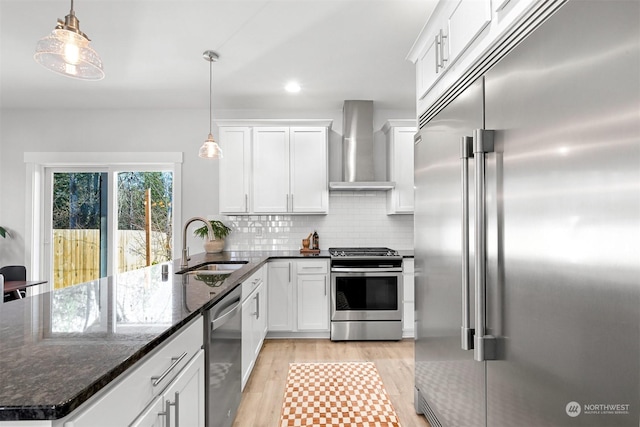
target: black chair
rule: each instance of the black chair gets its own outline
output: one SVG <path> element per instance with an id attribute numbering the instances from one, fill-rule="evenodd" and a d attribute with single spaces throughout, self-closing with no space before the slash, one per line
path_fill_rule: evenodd
<path id="1" fill-rule="evenodd" d="M 11 281 L 26 281 L 26 266 L 14 265 L 12 266 L 5 266 L 0 268 L 0 272 L 4 277 L 4 282 Z M 4 302 L 10 301 L 16 299 L 22 298 L 26 296 L 26 288 L 19 288 L 16 292 L 12 292 L 4 293 Z"/>

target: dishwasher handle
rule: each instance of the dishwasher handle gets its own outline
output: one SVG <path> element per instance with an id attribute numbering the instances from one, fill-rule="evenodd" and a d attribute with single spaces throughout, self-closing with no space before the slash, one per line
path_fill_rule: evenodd
<path id="1" fill-rule="evenodd" d="M 211 321 L 211 331 L 215 330 L 219 328 L 229 321 L 235 314 L 240 311 L 241 307 L 240 298 L 231 303 L 228 308 L 224 309 L 221 315 Z"/>

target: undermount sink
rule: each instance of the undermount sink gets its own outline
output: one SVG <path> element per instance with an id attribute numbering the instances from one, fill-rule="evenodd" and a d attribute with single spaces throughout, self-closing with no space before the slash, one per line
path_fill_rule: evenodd
<path id="1" fill-rule="evenodd" d="M 194 276 L 195 279 L 203 282 L 210 286 L 220 286 L 228 276 L 245 265 L 247 261 L 242 262 L 232 263 L 214 263 L 205 265 L 183 273 L 185 275 Z"/>
<path id="2" fill-rule="evenodd" d="M 188 273 L 198 272 L 202 274 L 209 274 L 206 272 L 212 272 L 212 274 L 216 274 L 214 272 L 221 274 L 224 272 L 228 272 L 229 274 L 234 271 L 243 267 L 247 262 L 246 261 L 239 263 L 218 263 L 208 264 L 197 268 L 191 271 L 187 272 Z"/>

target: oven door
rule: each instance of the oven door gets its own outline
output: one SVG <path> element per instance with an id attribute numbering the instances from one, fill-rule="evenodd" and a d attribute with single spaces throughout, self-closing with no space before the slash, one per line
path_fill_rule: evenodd
<path id="1" fill-rule="evenodd" d="M 358 271 L 331 272 L 331 321 L 361 321 L 384 320 L 402 320 L 402 307 L 403 303 L 402 284 L 402 272 L 390 272 L 362 269 Z"/>

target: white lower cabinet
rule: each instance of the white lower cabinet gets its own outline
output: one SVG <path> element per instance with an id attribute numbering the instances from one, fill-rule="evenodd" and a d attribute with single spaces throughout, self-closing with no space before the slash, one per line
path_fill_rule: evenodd
<path id="1" fill-rule="evenodd" d="M 203 337 L 203 319 L 199 317 L 186 326 L 170 340 L 138 362 L 131 370 L 84 404 L 64 420 L 62 426 L 69 427 L 155 426 L 169 425 L 162 414 L 166 409 L 168 400 L 170 407 L 171 425 L 176 425 L 175 420 L 179 420 L 181 425 L 204 426 L 205 401 L 204 396 L 205 387 Z"/>
<path id="2" fill-rule="evenodd" d="M 241 363 L 242 369 L 242 388 L 243 390 L 250 376 L 262 346 L 266 333 L 267 321 L 266 323 L 267 315 L 266 288 L 264 283 L 261 282 L 255 289 L 242 303 L 242 357 Z"/>
<path id="3" fill-rule="evenodd" d="M 165 423 L 164 419 L 165 403 L 164 396 L 158 396 L 128 427 L 164 427 Z"/>
<path id="4" fill-rule="evenodd" d="M 165 402 L 165 409 L 166 413 L 165 417 L 170 419 L 172 426 L 205 426 L 205 401 L 204 350 L 200 350 L 198 353 L 169 386 L 163 394 L 163 398 Z"/>
<path id="5" fill-rule="evenodd" d="M 293 267 L 294 261 L 290 260 L 279 260 L 268 262 L 268 331 L 291 331 L 294 327 L 294 310 Z"/>
<path id="6" fill-rule="evenodd" d="M 204 395 L 204 350 L 200 350 L 197 354 L 172 382 L 162 395 L 153 400 L 151 404 L 128 426 L 133 427 L 163 427 L 168 425 L 177 426 L 204 426 L 204 415 L 205 402 Z"/>
<path id="7" fill-rule="evenodd" d="M 272 337 L 317 337 L 329 335 L 329 299 L 330 287 L 328 270 L 329 266 L 327 259 L 317 259 L 313 260 L 303 259 L 293 260 L 281 260 L 269 262 L 268 327 L 268 334 Z"/>
<path id="8" fill-rule="evenodd" d="M 414 258 L 405 258 L 403 261 L 403 318 L 403 338 L 409 338 L 414 337 L 415 331 L 414 319 L 415 315 L 414 313 L 415 307 L 414 264 Z"/>
<path id="9" fill-rule="evenodd" d="M 329 294 L 328 271 L 328 264 L 326 260 L 310 261 L 296 261 L 297 266 L 296 270 L 297 310 L 297 330 L 329 331 Z"/>

